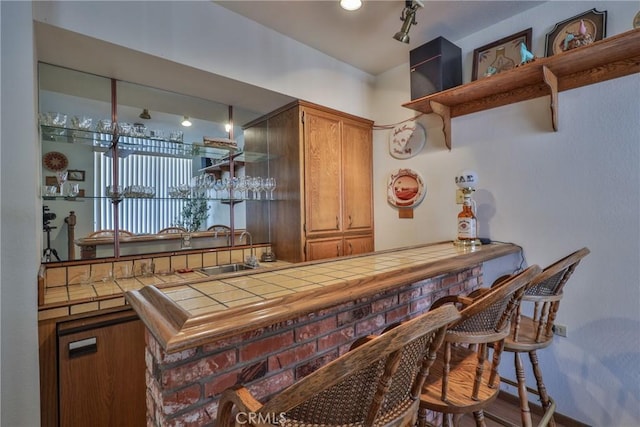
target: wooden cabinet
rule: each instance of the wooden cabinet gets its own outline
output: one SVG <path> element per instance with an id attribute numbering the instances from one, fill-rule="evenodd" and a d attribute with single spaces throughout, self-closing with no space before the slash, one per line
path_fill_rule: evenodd
<path id="1" fill-rule="evenodd" d="M 343 138 L 347 143 L 342 143 L 343 175 L 343 231 L 348 232 L 362 231 L 373 232 L 373 189 L 372 166 L 373 151 L 372 140 L 372 130 L 371 125 L 344 119 L 342 128 Z"/>
<path id="2" fill-rule="evenodd" d="M 113 312 L 61 321 L 45 321 L 40 324 L 40 339 L 42 420 L 42 426 L 146 426 L 146 396 L 144 346 L 144 326 L 132 310 L 126 309 Z"/>
<path id="3" fill-rule="evenodd" d="M 374 242 L 372 234 L 360 235 L 350 235 L 346 234 L 345 237 L 321 238 L 307 239 L 305 251 L 309 260 L 313 260 L 360 254 L 374 251 Z"/>
<path id="4" fill-rule="evenodd" d="M 352 255 L 370 252 L 374 251 L 374 244 L 373 235 L 355 235 L 345 237 L 343 246 L 344 248 L 344 255 Z"/>
<path id="5" fill-rule="evenodd" d="M 372 121 L 302 101 L 296 101 L 245 126 L 245 144 L 267 144 L 269 156 L 269 175 L 276 178 L 278 184 L 277 199 L 268 203 L 266 215 L 270 218 L 270 240 L 277 257 L 290 262 L 299 262 L 373 251 Z M 247 217 L 248 230 L 260 229 L 260 223 Z M 367 244 L 356 244 L 348 238 L 357 237 L 367 240 Z M 251 171 L 247 165 L 247 174 L 251 175 Z"/>

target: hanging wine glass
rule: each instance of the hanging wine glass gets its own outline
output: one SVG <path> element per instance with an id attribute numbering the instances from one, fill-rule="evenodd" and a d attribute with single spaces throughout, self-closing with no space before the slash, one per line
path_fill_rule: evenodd
<path id="1" fill-rule="evenodd" d="M 56 177 L 60 192 L 60 195 L 64 195 L 63 190 L 63 186 L 66 181 L 67 181 L 68 173 L 65 169 L 65 171 L 60 171 L 56 172 Z"/>
<path id="2" fill-rule="evenodd" d="M 260 199 L 259 190 L 259 179 L 261 178 L 255 177 L 251 177 L 249 181 L 249 188 L 253 193 L 253 199 Z"/>
<path id="3" fill-rule="evenodd" d="M 265 199 L 267 198 L 266 187 L 266 178 L 265 178 L 260 177 L 256 178 L 256 183 L 257 189 L 258 199 L 262 199 L 262 196 L 259 194 L 264 191 L 265 195 Z"/>
<path id="4" fill-rule="evenodd" d="M 250 181 L 251 177 L 242 176 L 237 179 L 236 188 L 239 192 L 239 196 L 241 199 L 245 199 L 247 195 L 246 194 L 248 189 L 248 185 Z"/>
<path id="5" fill-rule="evenodd" d="M 236 197 L 236 191 L 238 184 L 238 178 L 236 177 L 232 177 L 228 178 L 229 195 L 229 199 L 234 200 Z"/>
<path id="6" fill-rule="evenodd" d="M 220 199 L 222 191 L 225 189 L 225 186 L 222 180 L 220 179 L 218 179 L 214 182 L 213 187 L 216 193 L 216 198 Z"/>
<path id="7" fill-rule="evenodd" d="M 270 200 L 274 200 L 273 193 L 276 187 L 276 179 L 272 177 L 270 177 L 265 179 L 264 187 L 265 191 L 269 191 L 270 195 L 269 196 Z"/>

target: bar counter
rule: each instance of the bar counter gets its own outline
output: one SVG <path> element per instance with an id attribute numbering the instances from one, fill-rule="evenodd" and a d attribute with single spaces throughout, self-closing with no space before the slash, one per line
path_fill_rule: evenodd
<path id="1" fill-rule="evenodd" d="M 264 400 L 345 353 L 358 337 L 379 333 L 388 325 L 414 317 L 428 310 L 434 300 L 446 295 L 465 294 L 483 285 L 483 262 L 520 252 L 520 247 L 512 244 L 492 244 L 471 249 L 455 247 L 451 241 L 342 258 L 304 263 L 196 280 L 178 285 L 149 285 L 126 293 L 126 299 L 144 322 L 147 399 L 147 426 L 211 425 L 215 420 L 219 396 L 227 388 L 238 384 L 247 387 L 257 399 Z"/>
<path id="2" fill-rule="evenodd" d="M 146 286 L 126 293 L 127 300 L 165 351 L 171 353 L 203 345 L 234 335 L 363 298 L 422 280 L 465 269 L 489 260 L 518 252 L 520 247 L 510 244 L 492 244 L 469 248 L 456 247 L 450 241 L 428 245 L 377 252 L 371 254 L 325 261 L 309 262 L 276 269 L 248 271 L 243 274 L 214 280 L 206 279 L 177 287 Z"/>

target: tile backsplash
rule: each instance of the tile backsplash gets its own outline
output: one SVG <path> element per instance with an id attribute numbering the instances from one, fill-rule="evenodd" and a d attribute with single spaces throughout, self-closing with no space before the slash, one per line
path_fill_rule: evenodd
<path id="1" fill-rule="evenodd" d="M 113 260 L 106 259 L 89 262 L 83 261 L 52 265 L 42 264 L 38 285 L 38 299 L 40 310 L 40 320 L 106 308 L 125 304 L 122 294 L 128 290 L 135 289 L 151 284 L 164 284 L 179 283 L 193 278 L 191 273 L 185 270 L 242 262 L 249 254 L 250 248 L 209 250 L 201 252 L 163 254 L 154 256 L 129 256 Z M 268 245 L 254 247 L 257 257 L 267 250 Z"/>

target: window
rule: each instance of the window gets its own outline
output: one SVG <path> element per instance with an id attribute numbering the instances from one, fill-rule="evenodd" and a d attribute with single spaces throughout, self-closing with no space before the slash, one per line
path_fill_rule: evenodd
<path id="1" fill-rule="evenodd" d="M 164 154 L 162 149 L 155 149 L 147 154 L 138 152 L 128 155 L 125 149 L 120 150 L 125 157 L 119 157 L 117 162 L 120 191 L 133 190 L 133 197 L 124 197 L 118 205 L 119 221 L 119 229 L 129 231 L 135 234 L 154 234 L 163 228 L 175 225 L 179 219 L 185 200 L 168 197 L 168 188 L 189 183 L 193 174 L 193 159 L 171 156 L 168 148 Z M 114 229 L 113 203 L 108 197 L 113 183 L 113 163 L 110 151 L 96 151 L 94 155 L 95 179 L 94 195 L 100 196 L 95 199 L 94 230 Z M 144 191 L 145 187 L 152 189 L 156 194 L 151 198 L 139 197 L 136 193 Z"/>

